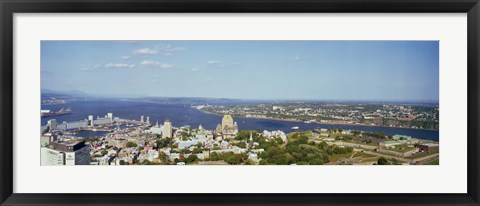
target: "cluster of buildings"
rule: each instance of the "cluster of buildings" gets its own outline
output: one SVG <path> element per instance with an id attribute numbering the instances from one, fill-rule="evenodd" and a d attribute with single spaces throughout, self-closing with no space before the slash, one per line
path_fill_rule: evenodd
<path id="1" fill-rule="evenodd" d="M 93 118 L 90 114 L 86 120 L 57 123 L 53 118 L 42 128 L 41 143 L 41 165 L 113 165 L 140 164 L 146 162 L 159 162 L 161 155 L 165 155 L 169 161 L 184 164 L 183 160 L 192 155 L 196 156 L 199 160 L 209 159 L 211 153 L 221 153 L 232 152 L 236 154 L 246 153 L 251 160 L 258 162 L 257 154 L 264 151 L 258 148 L 258 143 L 253 141 L 252 133 L 247 141 L 235 139 L 239 131 L 238 126 L 231 115 L 224 115 L 220 124 L 213 130 L 206 129 L 201 125 L 194 129 L 189 126 L 174 127 L 171 121 L 167 119 L 161 124 L 157 121 L 155 125 L 150 125 L 150 118 L 141 116 L 139 121 L 116 118 L 111 112 L 102 117 Z M 109 128 L 107 134 L 99 138 L 82 139 L 75 136 L 75 132 L 82 130 L 88 130 L 95 131 L 103 128 Z M 281 138 L 286 141 L 286 134 L 281 131 L 264 131 L 261 135 L 266 138 Z M 167 145 L 158 145 L 159 140 L 169 143 Z M 117 126 L 121 124 L 126 125 L 121 129 Z M 245 146 L 237 144 L 243 141 Z"/>
<path id="2" fill-rule="evenodd" d="M 262 132 L 262 136 L 266 138 L 280 138 L 284 141 L 288 140 L 287 139 L 287 135 L 284 132 L 279 130 L 275 131 L 269 131 L 265 130 Z"/>
<path id="3" fill-rule="evenodd" d="M 173 130 L 172 122 L 168 119 L 163 123 L 165 124 L 161 125 L 160 126 L 157 120 L 156 125 L 142 132 L 150 134 L 155 134 L 162 135 L 162 137 L 168 138 L 172 138 Z M 147 122 L 149 125 L 149 118 L 147 118 Z M 141 121 L 143 122 L 143 117 Z"/>
<path id="4" fill-rule="evenodd" d="M 57 123 L 56 119 L 52 119 L 48 120 L 47 124 L 41 127 L 41 132 L 48 131 L 61 131 L 78 129 L 97 126 L 107 125 L 111 124 L 115 121 L 117 121 L 120 119 L 117 117 L 113 117 L 113 113 L 107 113 L 104 117 L 100 117 L 98 116 L 94 119 L 93 115 L 89 115 L 87 119 L 76 121 L 71 121 L 69 122 L 65 121 L 61 123 Z"/>
<path id="5" fill-rule="evenodd" d="M 86 141 L 68 140 L 63 141 L 54 141 L 50 143 L 47 147 L 41 147 L 41 166 L 49 165 L 53 166 L 64 165 L 90 165 L 90 146 L 84 143 Z"/>
<path id="6" fill-rule="evenodd" d="M 312 137 L 319 139 L 314 141 L 318 143 L 323 141 L 329 145 L 334 145 L 342 147 L 350 147 L 359 152 L 363 152 L 380 157 L 392 158 L 404 162 L 407 164 L 414 164 L 420 161 L 438 157 L 439 147 L 439 143 L 429 140 L 423 140 L 404 135 L 394 135 L 390 138 L 380 139 L 377 137 L 371 137 L 362 133 L 357 136 L 352 136 L 352 131 L 348 130 L 338 131 L 329 131 L 325 129 L 319 130 L 320 134 L 316 133 L 313 133 Z M 354 137 L 347 140 L 341 137 L 344 135 Z M 334 133 L 335 138 L 330 137 Z"/>
<path id="7" fill-rule="evenodd" d="M 287 135 L 281 130 L 254 133 L 250 132 L 250 136 L 246 140 L 246 134 L 240 138 L 238 125 L 231 115 L 225 114 L 215 129 L 208 129 L 200 125 L 196 128 L 188 126 L 174 127 L 172 122 L 168 118 L 161 124 L 157 121 L 155 125 L 150 125 L 150 118 L 141 116 L 139 120 L 127 120 L 114 117 L 111 112 L 102 117 L 93 118 L 91 114 L 84 120 L 58 123 L 52 118 L 42 130 L 40 139 L 41 149 L 41 165 L 126 165 L 151 163 L 160 164 L 187 164 L 187 159 L 203 161 L 208 160 L 213 153 L 220 154 L 224 153 L 245 154 L 248 159 L 258 164 L 261 160 L 258 155 L 264 151 L 255 140 L 261 139 L 266 141 L 279 138 L 286 144 L 288 140 Z M 438 155 L 439 146 L 438 142 L 422 140 L 403 135 L 397 135 L 387 138 L 370 137 L 368 133 L 360 133 L 347 130 L 339 130 L 320 129 L 311 132 L 310 140 L 323 142 L 341 147 L 351 147 L 359 151 L 364 151 L 372 155 L 389 157 L 410 163 L 421 160 L 413 159 L 417 154 L 433 153 L 429 156 L 423 155 L 421 161 Z M 75 133 L 82 130 L 103 130 L 108 132 L 100 137 L 84 139 L 77 137 Z M 279 106 L 274 110 L 281 110 L 285 108 Z M 120 129 L 119 125 L 125 125 Z"/>
<path id="8" fill-rule="evenodd" d="M 307 123 L 348 124 L 356 124 L 376 126 L 403 127 L 412 128 L 431 129 L 438 130 L 439 107 L 434 105 L 417 105 L 383 104 L 376 104 L 316 103 L 284 103 L 282 104 L 255 104 L 237 105 L 197 106 L 196 108 L 203 111 L 219 114 L 233 114 L 231 115 L 252 118 L 261 118 L 276 119 L 296 121 L 303 121 Z"/>

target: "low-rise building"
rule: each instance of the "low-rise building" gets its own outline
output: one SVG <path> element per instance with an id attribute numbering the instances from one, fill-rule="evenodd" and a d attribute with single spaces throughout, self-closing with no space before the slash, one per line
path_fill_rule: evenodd
<path id="1" fill-rule="evenodd" d="M 422 152 L 428 152 L 432 151 L 439 150 L 439 144 L 437 143 L 424 143 L 422 144 L 416 144 L 415 147 L 420 148 L 418 149 Z"/>

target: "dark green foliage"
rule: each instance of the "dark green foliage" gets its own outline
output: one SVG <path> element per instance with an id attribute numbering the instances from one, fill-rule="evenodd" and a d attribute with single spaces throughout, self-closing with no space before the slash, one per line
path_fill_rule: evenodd
<path id="1" fill-rule="evenodd" d="M 252 139 L 253 137 L 255 141 L 256 141 L 255 137 L 259 138 L 256 136 L 258 136 L 258 132 L 256 131 L 245 130 L 241 130 L 241 132 L 240 130 L 235 138 L 235 140 L 248 140 L 250 137 L 250 132 L 252 132 Z"/>
<path id="2" fill-rule="evenodd" d="M 388 165 L 389 163 L 384 157 L 380 157 L 382 158 L 379 158 L 377 163 L 379 164 L 377 165 Z"/>
<path id="3" fill-rule="evenodd" d="M 187 154 L 191 152 L 189 149 L 185 148 L 181 150 L 180 153 Z"/>
<path id="4" fill-rule="evenodd" d="M 200 148 L 196 148 L 194 149 L 193 149 L 192 153 L 195 154 L 201 153 L 204 151 Z"/>
<path id="5" fill-rule="evenodd" d="M 156 143 L 158 148 L 164 148 L 172 144 L 173 143 L 172 139 L 168 138 L 162 138 L 164 139 L 157 140 Z"/>
<path id="6" fill-rule="evenodd" d="M 377 132 L 362 132 L 362 135 L 367 136 L 373 137 L 379 139 L 387 139 L 387 135 L 383 134 L 385 133 Z"/>
<path id="7" fill-rule="evenodd" d="M 133 142 L 127 142 L 126 145 L 127 148 L 136 147 L 137 147 L 137 144 Z"/>
<path id="8" fill-rule="evenodd" d="M 185 159 L 186 163 L 193 163 L 198 161 L 200 159 L 195 155 L 190 155 Z"/>

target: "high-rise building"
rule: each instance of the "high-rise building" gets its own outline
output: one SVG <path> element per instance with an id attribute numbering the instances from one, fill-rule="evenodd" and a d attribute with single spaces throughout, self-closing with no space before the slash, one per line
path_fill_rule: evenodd
<path id="1" fill-rule="evenodd" d="M 86 145 L 84 141 L 71 141 L 63 142 L 55 141 L 50 143 L 48 147 L 41 148 L 41 165 L 90 165 L 90 146 Z"/>
<path id="2" fill-rule="evenodd" d="M 93 115 L 88 115 L 89 126 L 94 126 L 94 120 Z"/>
<path id="3" fill-rule="evenodd" d="M 48 119 L 47 126 L 48 127 L 50 131 L 58 129 L 57 128 L 57 123 L 55 119 L 50 119 L 49 121 Z"/>
<path id="4" fill-rule="evenodd" d="M 50 133 L 46 133 L 41 136 L 40 141 L 41 147 L 47 147 L 51 142 L 56 141 L 58 137 L 57 136 L 57 135 Z"/>
<path id="5" fill-rule="evenodd" d="M 108 118 L 113 121 L 113 113 L 107 113 L 107 118 Z"/>
<path id="6" fill-rule="evenodd" d="M 147 124 L 150 124 L 150 117 L 148 116 L 147 115 L 146 120 Z"/>
<path id="7" fill-rule="evenodd" d="M 140 121 L 141 122 L 143 123 L 144 121 L 144 116 L 142 114 Z"/>
<path id="8" fill-rule="evenodd" d="M 173 133 L 173 129 L 172 122 L 168 119 L 166 119 L 162 128 L 162 136 L 167 138 L 171 138 Z"/>
<path id="9" fill-rule="evenodd" d="M 234 135 L 238 133 L 238 127 L 237 123 L 233 121 L 233 117 L 230 115 L 224 115 L 224 117 L 222 119 L 222 124 L 221 126 L 222 130 L 222 134 L 227 135 Z"/>

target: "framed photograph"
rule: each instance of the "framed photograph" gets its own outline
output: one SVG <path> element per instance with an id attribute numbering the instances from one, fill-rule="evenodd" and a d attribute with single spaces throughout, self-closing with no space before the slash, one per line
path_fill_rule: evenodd
<path id="1" fill-rule="evenodd" d="M 1 36 L 2 96 L 0 205 L 235 205 L 364 205 L 377 204 L 400 205 L 479 205 L 478 79 L 479 75 L 479 0 L 383 1 L 284 1 L 280 0 L 238 1 L 171 1 L 157 0 L 136 2 L 128 0 L 59 1 L 40 0 L 36 1 L 1 1 L 2 31 Z"/>

